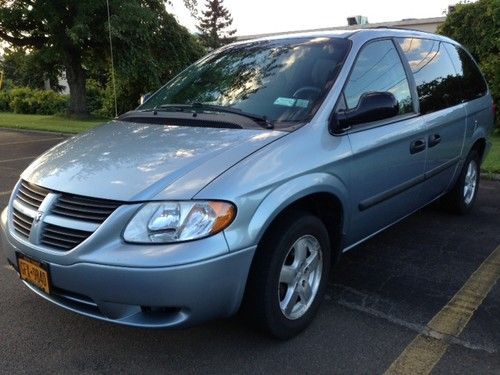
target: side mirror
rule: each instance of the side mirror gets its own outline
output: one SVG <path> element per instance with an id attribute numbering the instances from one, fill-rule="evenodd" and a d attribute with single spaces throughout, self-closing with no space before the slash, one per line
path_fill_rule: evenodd
<path id="1" fill-rule="evenodd" d="M 351 110 L 343 111 L 334 114 L 333 120 L 331 126 L 331 130 L 335 133 L 341 132 L 356 124 L 366 123 L 385 119 L 396 116 L 399 112 L 399 106 L 398 102 L 392 93 L 388 92 L 369 92 L 362 95 L 357 106 Z"/>
<path id="2" fill-rule="evenodd" d="M 141 96 L 139 100 L 139 104 L 141 105 L 145 103 L 152 95 L 152 93 L 150 92 L 147 93 L 142 95 Z"/>

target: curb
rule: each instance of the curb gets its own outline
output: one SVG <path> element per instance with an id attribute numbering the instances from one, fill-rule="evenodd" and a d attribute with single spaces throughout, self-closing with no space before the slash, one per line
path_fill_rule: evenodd
<path id="1" fill-rule="evenodd" d="M 489 180 L 494 181 L 500 181 L 500 174 L 494 173 L 484 173 L 484 172 L 480 174 L 481 179 Z"/>
<path id="2" fill-rule="evenodd" d="M 68 137 L 73 136 L 79 134 L 77 133 L 65 133 L 53 131 L 37 130 L 26 129 L 18 128 L 0 127 L 0 131 L 10 131 L 26 133 L 30 134 L 49 134 L 56 135 L 64 137 Z"/>

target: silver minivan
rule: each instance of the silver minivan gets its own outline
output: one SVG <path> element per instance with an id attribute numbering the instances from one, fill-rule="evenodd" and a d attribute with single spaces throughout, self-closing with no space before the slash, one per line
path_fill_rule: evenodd
<path id="1" fill-rule="evenodd" d="M 472 209 L 477 195 L 480 165 L 491 145 L 488 139 L 493 127 L 494 109 L 487 85 L 471 55 L 455 42 L 442 36 L 414 31 L 383 29 L 362 30 L 297 34 L 240 42 L 218 49 L 180 73 L 137 108 L 100 127 L 66 140 L 43 154 L 23 172 L 1 217 L 2 246 L 8 259 L 28 288 L 61 307 L 101 320 L 139 327 L 182 327 L 234 314 L 241 309 L 256 326 L 279 338 L 290 338 L 309 325 L 321 304 L 333 264 L 345 252 L 438 198 L 447 209 L 460 214 Z"/>

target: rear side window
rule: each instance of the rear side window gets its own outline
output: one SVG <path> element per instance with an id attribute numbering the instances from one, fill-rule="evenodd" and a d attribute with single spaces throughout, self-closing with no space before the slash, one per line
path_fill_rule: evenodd
<path id="1" fill-rule="evenodd" d="M 457 73 L 451 60 L 442 42 L 433 40 L 414 38 L 397 38 L 398 42 L 407 58 L 415 79 L 420 105 L 420 112 L 423 114 L 434 112 L 458 104 L 462 102 L 461 93 L 461 78 Z"/>
<path id="2" fill-rule="evenodd" d="M 344 90 L 345 103 L 348 110 L 357 107 L 360 98 L 364 93 L 375 92 L 391 92 L 399 102 L 400 115 L 414 111 L 408 82 L 405 71 L 398 53 L 395 46 L 391 40 L 382 40 L 373 42 L 363 48 L 359 54 Z"/>
<path id="3" fill-rule="evenodd" d="M 468 53 L 463 48 L 447 43 L 443 43 L 451 58 L 459 76 L 461 77 L 461 95 L 462 101 L 469 101 L 485 95 L 487 91 L 487 87 L 484 79 L 479 69 Z"/>

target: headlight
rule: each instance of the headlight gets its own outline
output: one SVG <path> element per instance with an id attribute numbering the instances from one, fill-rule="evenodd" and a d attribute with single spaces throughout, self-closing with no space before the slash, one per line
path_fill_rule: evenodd
<path id="1" fill-rule="evenodd" d="M 138 211 L 127 225 L 123 234 L 124 240 L 128 242 L 141 243 L 169 243 L 185 241 L 197 239 L 215 234 L 225 229 L 232 221 L 236 214 L 235 206 L 227 202 L 217 201 L 172 201 L 170 202 L 154 202 L 146 204 Z"/>

